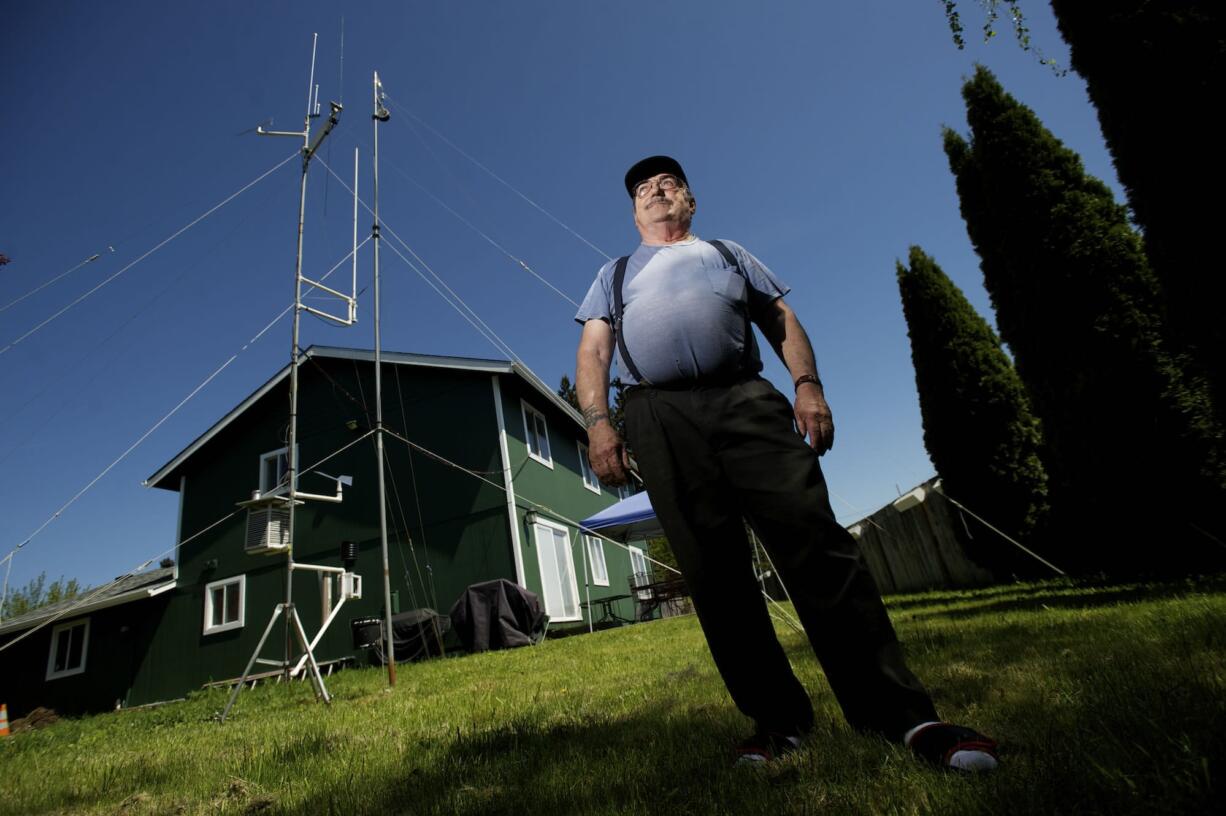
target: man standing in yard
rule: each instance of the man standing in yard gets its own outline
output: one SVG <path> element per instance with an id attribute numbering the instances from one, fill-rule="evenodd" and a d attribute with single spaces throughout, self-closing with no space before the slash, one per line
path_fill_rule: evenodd
<path id="1" fill-rule="evenodd" d="M 907 667 L 874 581 L 852 536 L 835 521 L 818 458 L 834 444 L 834 427 L 809 338 L 783 297 L 790 290 L 743 247 L 730 241 L 702 241 L 690 231 L 696 203 L 680 163 L 664 155 L 638 161 L 624 177 L 642 242 L 632 255 L 603 265 L 575 318 L 584 327 L 577 354 L 577 395 L 588 432 L 590 464 L 603 482 L 622 485 L 628 478 L 629 459 L 623 441 L 608 421 L 609 365 L 616 354 L 627 389 L 624 408 L 626 432 L 653 505 L 683 573 L 715 663 L 737 707 L 755 722 L 757 732 L 738 747 L 739 763 L 766 762 L 797 748 L 814 723 L 812 705 L 778 641 L 754 576 L 742 519 L 749 519 L 790 589 L 796 610 L 846 718 L 853 727 L 901 741 L 938 766 L 987 771 L 995 767 L 995 742 L 969 729 L 940 722 L 927 692 Z M 758 374 L 763 367 L 750 323 L 756 323 L 795 380 L 795 405 Z"/>

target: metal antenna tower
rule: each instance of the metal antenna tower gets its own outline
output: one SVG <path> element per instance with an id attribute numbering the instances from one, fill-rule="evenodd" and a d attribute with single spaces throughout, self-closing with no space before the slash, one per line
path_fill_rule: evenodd
<path id="1" fill-rule="evenodd" d="M 285 601 L 276 606 L 262 636 L 220 716 L 224 722 L 257 662 L 281 667 L 285 681 L 290 680 L 295 670 L 291 643 L 296 636 L 310 671 L 317 697 L 327 703 L 331 701 L 313 653 L 314 643 L 309 641 L 293 600 L 293 574 L 295 570 L 317 571 L 331 580 L 331 574 L 341 574 L 341 601 L 349 597 L 360 597 L 360 578 L 342 568 L 295 563 L 293 553 L 295 526 L 295 507 L 309 500 L 339 502 L 345 477 L 337 479 L 337 496 L 321 496 L 300 492 L 297 487 L 299 464 L 297 433 L 301 316 L 304 311 L 343 325 L 351 325 L 356 319 L 356 291 L 347 295 L 303 276 L 303 242 L 308 170 L 313 155 L 338 123 L 342 105 L 330 101 L 330 114 L 315 136 L 311 137 L 311 120 L 320 117 L 319 90 L 314 81 L 317 39 L 314 34 L 304 129 L 300 132 L 266 131 L 262 126 L 256 129 L 259 135 L 301 138 L 303 143 L 295 272 L 290 373 L 290 406 L 286 456 L 287 474 L 281 485 L 240 505 L 249 508 L 248 552 L 284 552 L 286 560 Z M 341 299 L 347 307 L 345 316 L 339 316 L 303 304 L 303 284 Z M 259 656 L 278 618 L 284 615 L 284 651 L 282 660 L 265 660 Z M 264 547 L 252 548 L 251 543 L 252 517 L 263 520 L 264 526 L 260 531 Z M 356 154 L 355 150 L 355 198 L 356 202 Z"/>
<path id="2" fill-rule="evenodd" d="M 388 670 L 388 681 L 390 686 L 395 686 L 396 678 L 390 585 L 390 577 L 386 509 L 383 410 L 381 382 L 381 337 L 380 308 L 381 304 L 379 258 L 380 234 L 378 184 L 378 143 L 379 125 L 391 117 L 383 103 L 384 96 L 377 71 L 373 74 L 373 111 L 372 115 L 373 131 L 373 223 L 372 228 L 374 271 L 374 347 L 375 357 L 376 451 L 378 467 L 379 507 L 385 617 L 384 624 L 385 657 Z"/>

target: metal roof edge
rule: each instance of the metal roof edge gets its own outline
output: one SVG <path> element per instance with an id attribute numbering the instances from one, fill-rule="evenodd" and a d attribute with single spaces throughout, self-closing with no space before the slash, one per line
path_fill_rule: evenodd
<path id="1" fill-rule="evenodd" d="M 447 368 L 492 373 L 511 373 L 513 365 L 510 361 L 485 358 L 474 358 L 445 355 L 430 355 L 407 352 L 396 352 L 382 351 L 381 356 L 384 362 L 433 368 Z M 312 346 L 305 351 L 304 356 L 359 360 L 374 362 L 374 350 L 324 346 Z"/>
<path id="2" fill-rule="evenodd" d="M 157 471 L 142 482 L 143 487 L 160 487 L 159 482 L 163 479 L 222 430 L 235 418 L 270 391 L 289 374 L 290 365 L 287 364 L 263 385 L 237 405 Z M 165 489 L 178 490 L 176 485 Z"/>
<path id="3" fill-rule="evenodd" d="M 572 419 L 581 429 L 585 427 L 582 416 L 578 411 L 541 380 L 530 368 L 518 361 L 511 364 L 515 372 L 533 387 L 545 396 L 557 407 Z"/>

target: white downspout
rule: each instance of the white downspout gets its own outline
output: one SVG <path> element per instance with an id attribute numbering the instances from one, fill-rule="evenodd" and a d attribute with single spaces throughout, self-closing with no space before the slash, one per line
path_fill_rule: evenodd
<path id="1" fill-rule="evenodd" d="M 499 435 L 499 442 L 508 516 L 517 582 L 520 586 L 526 589 L 526 579 L 520 534 L 520 526 L 517 513 L 514 489 L 502 402 L 500 384 L 498 374 L 491 377 L 494 403 Z"/>

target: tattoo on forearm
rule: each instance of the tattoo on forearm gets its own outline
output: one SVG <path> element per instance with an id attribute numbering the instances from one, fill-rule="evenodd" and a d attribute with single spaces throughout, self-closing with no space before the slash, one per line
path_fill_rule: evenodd
<path id="1" fill-rule="evenodd" d="M 606 409 L 594 406 L 582 410 L 585 429 L 589 429 L 596 425 L 600 420 L 608 420 L 609 416 Z"/>

